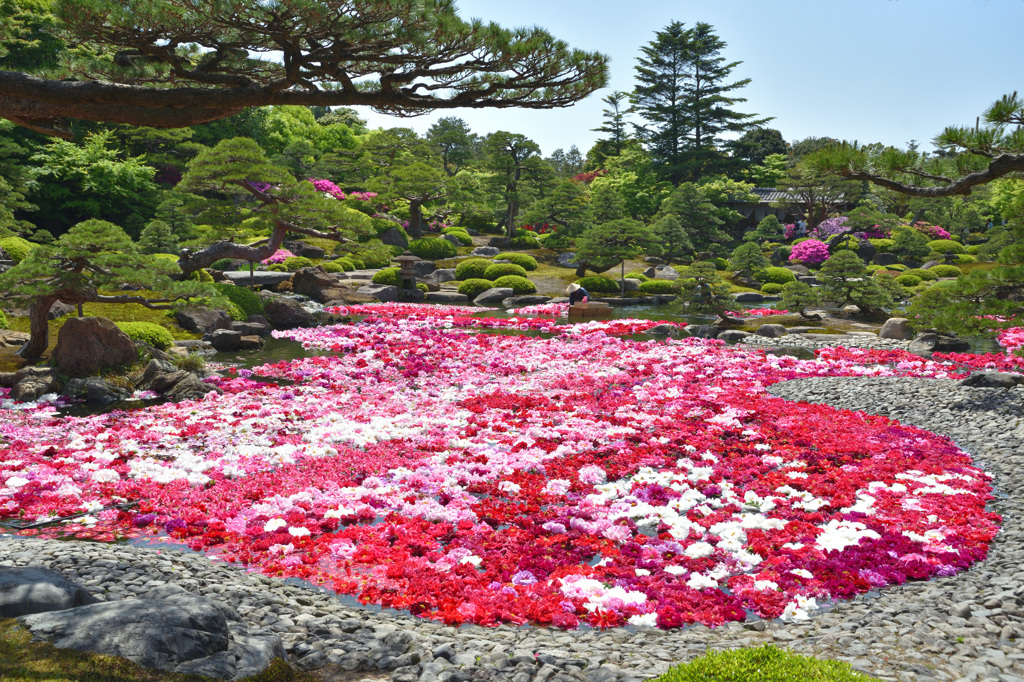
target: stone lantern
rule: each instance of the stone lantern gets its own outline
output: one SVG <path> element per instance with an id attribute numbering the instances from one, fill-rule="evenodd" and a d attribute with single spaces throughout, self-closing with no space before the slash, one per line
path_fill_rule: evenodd
<path id="1" fill-rule="evenodd" d="M 422 260 L 410 252 L 407 251 L 394 259 L 400 266 L 400 273 L 401 289 L 416 289 L 416 282 L 417 272 L 415 268 L 415 263 Z"/>

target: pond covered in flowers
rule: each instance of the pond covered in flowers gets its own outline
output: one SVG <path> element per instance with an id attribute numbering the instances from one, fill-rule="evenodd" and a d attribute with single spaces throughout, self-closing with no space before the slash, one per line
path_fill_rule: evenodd
<path id="1" fill-rule="evenodd" d="M 469 308 L 381 304 L 334 311 L 363 316 L 359 323 L 288 331 L 312 356 L 233 371 L 207 399 L 85 417 L 60 417 L 51 405 L 7 406 L 0 413 L 0 521 L 29 523 L 86 512 L 87 516 L 21 533 L 105 540 L 162 536 L 223 560 L 242 563 L 268 575 L 308 580 L 375 605 L 452 623 L 678 627 L 693 623 L 712 625 L 751 617 L 803 619 L 826 602 L 893 584 L 960 572 L 985 556 L 1000 519 L 984 509 L 991 496 L 991 479 L 947 439 L 882 418 L 772 398 L 765 386 L 799 377 L 860 375 L 963 376 L 951 365 L 897 351 L 825 350 L 809 361 L 701 340 L 636 340 L 657 321 L 622 320 L 558 326 L 552 317 L 477 318 Z"/>

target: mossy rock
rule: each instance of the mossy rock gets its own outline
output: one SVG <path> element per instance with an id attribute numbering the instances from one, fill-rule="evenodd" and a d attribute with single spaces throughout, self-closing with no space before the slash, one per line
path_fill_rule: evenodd
<path id="1" fill-rule="evenodd" d="M 157 324 L 148 322 L 115 322 L 116 326 L 128 336 L 134 340 L 143 342 L 163 351 L 171 347 L 174 343 L 174 339 L 169 330 Z"/>
<path id="2" fill-rule="evenodd" d="M 283 265 L 286 271 L 295 271 L 307 267 L 312 267 L 314 264 L 312 260 L 308 258 L 297 256 L 294 256 L 287 258 L 283 261 Z"/>
<path id="3" fill-rule="evenodd" d="M 0 248 L 7 252 L 7 253 L 15 263 L 20 263 L 34 249 L 39 247 L 20 237 L 7 237 L 0 240 Z"/>

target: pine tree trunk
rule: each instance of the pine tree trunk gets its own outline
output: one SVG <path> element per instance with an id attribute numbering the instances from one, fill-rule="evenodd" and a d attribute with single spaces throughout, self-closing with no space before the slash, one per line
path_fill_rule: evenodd
<path id="1" fill-rule="evenodd" d="M 418 239 L 422 237 L 422 203 L 417 201 L 410 201 L 410 209 L 409 232 L 414 239 Z"/>
<path id="2" fill-rule="evenodd" d="M 30 322 L 30 339 L 16 354 L 21 357 L 28 360 L 34 360 L 40 358 L 48 346 L 48 314 L 57 297 L 44 297 L 31 304 L 29 312 Z"/>

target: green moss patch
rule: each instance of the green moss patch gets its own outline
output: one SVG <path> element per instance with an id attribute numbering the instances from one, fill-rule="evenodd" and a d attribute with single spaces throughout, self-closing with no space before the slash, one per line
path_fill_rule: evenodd
<path id="1" fill-rule="evenodd" d="M 868 676 L 854 671 L 848 663 L 828 660 L 822 660 L 800 655 L 768 645 L 760 647 L 728 651 L 710 652 L 689 663 L 677 667 L 657 678 L 654 682 L 787 682 L 791 681 L 854 682 L 873 679 Z"/>

